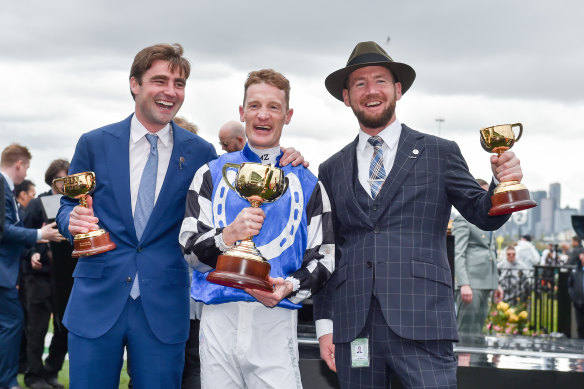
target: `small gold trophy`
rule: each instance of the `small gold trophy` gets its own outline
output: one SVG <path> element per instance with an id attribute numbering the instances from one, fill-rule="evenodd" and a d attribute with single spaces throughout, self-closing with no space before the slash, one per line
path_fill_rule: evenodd
<path id="1" fill-rule="evenodd" d="M 94 172 L 82 172 L 53 180 L 52 187 L 55 191 L 72 199 L 78 199 L 81 206 L 87 207 L 86 196 L 93 192 L 96 185 L 96 181 Z M 74 236 L 74 249 L 71 256 L 75 258 L 89 256 L 113 250 L 117 246 L 110 239 L 109 233 L 103 229 L 99 229 L 83 234 L 78 234 Z"/>
<path id="2" fill-rule="evenodd" d="M 264 258 L 256 247 L 251 236 L 218 257 L 216 269 L 206 277 L 209 282 L 240 289 L 247 288 L 273 292 L 273 287 L 268 280 L 271 266 L 268 261 Z M 281 169 L 268 165 L 264 165 L 257 163 L 244 163 L 240 164 L 226 163 L 223 167 L 223 178 L 227 185 L 241 197 L 249 201 L 252 208 L 257 208 L 263 203 L 275 201 L 285 193 L 288 187 L 288 180 Z M 226 171 L 230 168 L 238 170 L 234 185 L 230 183 L 226 176 Z"/>
<path id="3" fill-rule="evenodd" d="M 507 181 L 505 182 L 500 182 L 495 189 L 493 196 L 491 196 L 492 207 L 489 211 L 489 216 L 493 216 L 507 214 L 531 208 L 537 206 L 536 202 L 530 199 L 529 192 L 525 186 L 517 181 Z M 499 156 L 512 147 L 522 136 L 523 127 L 521 123 L 507 124 L 488 127 L 480 130 L 480 142 L 484 150 L 491 153 L 495 153 Z M 516 138 L 512 127 L 519 127 L 519 133 Z"/>

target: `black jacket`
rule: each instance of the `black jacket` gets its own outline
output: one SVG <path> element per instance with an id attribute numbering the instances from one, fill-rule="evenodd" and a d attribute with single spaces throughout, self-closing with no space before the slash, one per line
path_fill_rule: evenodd
<path id="1" fill-rule="evenodd" d="M 582 268 L 582 265 L 578 265 L 571 273 L 568 281 L 568 288 L 569 295 L 575 306 L 580 307 L 584 307 L 584 272 Z"/>

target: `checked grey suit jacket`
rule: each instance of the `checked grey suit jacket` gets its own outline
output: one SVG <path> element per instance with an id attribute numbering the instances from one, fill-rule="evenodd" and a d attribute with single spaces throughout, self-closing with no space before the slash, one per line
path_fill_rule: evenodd
<path id="1" fill-rule="evenodd" d="M 378 298 L 384 316 L 392 331 L 404 338 L 418 340 L 458 340 L 454 306 L 451 275 L 446 252 L 446 233 L 452 205 L 468 220 L 485 230 L 498 229 L 509 216 L 488 217 L 493 184 L 487 193 L 480 188 L 471 174 L 457 144 L 451 141 L 418 132 L 402 125 L 395 162 L 379 193 L 382 208 L 376 211 L 377 217 L 374 221 L 359 207 L 354 189 L 357 184 L 356 149 L 358 138 L 323 163 L 319 169 L 319 177 L 329 195 L 334 216 L 335 239 L 337 254 L 337 268 L 325 288 L 314 297 L 314 319 L 333 319 L 333 342 L 338 343 L 349 342 L 359 335 L 365 325 L 372 293 Z"/>

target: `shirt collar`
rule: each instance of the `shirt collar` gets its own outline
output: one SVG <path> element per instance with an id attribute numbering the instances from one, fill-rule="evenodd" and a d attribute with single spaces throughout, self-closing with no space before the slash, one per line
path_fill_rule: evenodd
<path id="1" fill-rule="evenodd" d="M 140 122 L 134 113 L 131 122 L 131 129 L 130 127 L 131 135 L 131 142 L 135 143 L 141 140 L 145 135 L 150 133 Z M 171 124 L 169 123 L 161 129 L 155 133 L 159 138 L 163 146 L 168 146 L 171 140 Z"/>
<path id="2" fill-rule="evenodd" d="M 15 186 L 13 181 L 8 175 L 3 172 L 0 171 L 0 172 L 6 181 L 11 191 L 14 191 L 14 186 Z"/>
<path id="3" fill-rule="evenodd" d="M 243 150 L 241 151 L 243 155 L 246 160 L 252 162 L 260 163 L 262 162 L 259 156 L 253 151 L 248 143 L 246 143 Z M 283 154 L 280 150 L 280 154 L 276 157 L 276 164 L 273 166 L 279 167 L 279 161 Z"/>
<path id="4" fill-rule="evenodd" d="M 401 124 L 397 119 L 388 126 L 381 131 L 377 136 L 381 137 L 386 146 L 391 150 L 392 150 L 397 146 L 401 132 Z M 360 130 L 359 133 L 359 138 L 357 147 L 359 152 L 363 152 L 368 144 L 368 140 L 371 136 Z"/>

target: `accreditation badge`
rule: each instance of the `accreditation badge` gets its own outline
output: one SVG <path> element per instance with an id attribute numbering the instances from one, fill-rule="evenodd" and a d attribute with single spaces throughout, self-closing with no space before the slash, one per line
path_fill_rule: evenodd
<path id="1" fill-rule="evenodd" d="M 370 367 L 369 352 L 369 345 L 368 338 L 357 338 L 351 342 L 351 367 Z"/>

